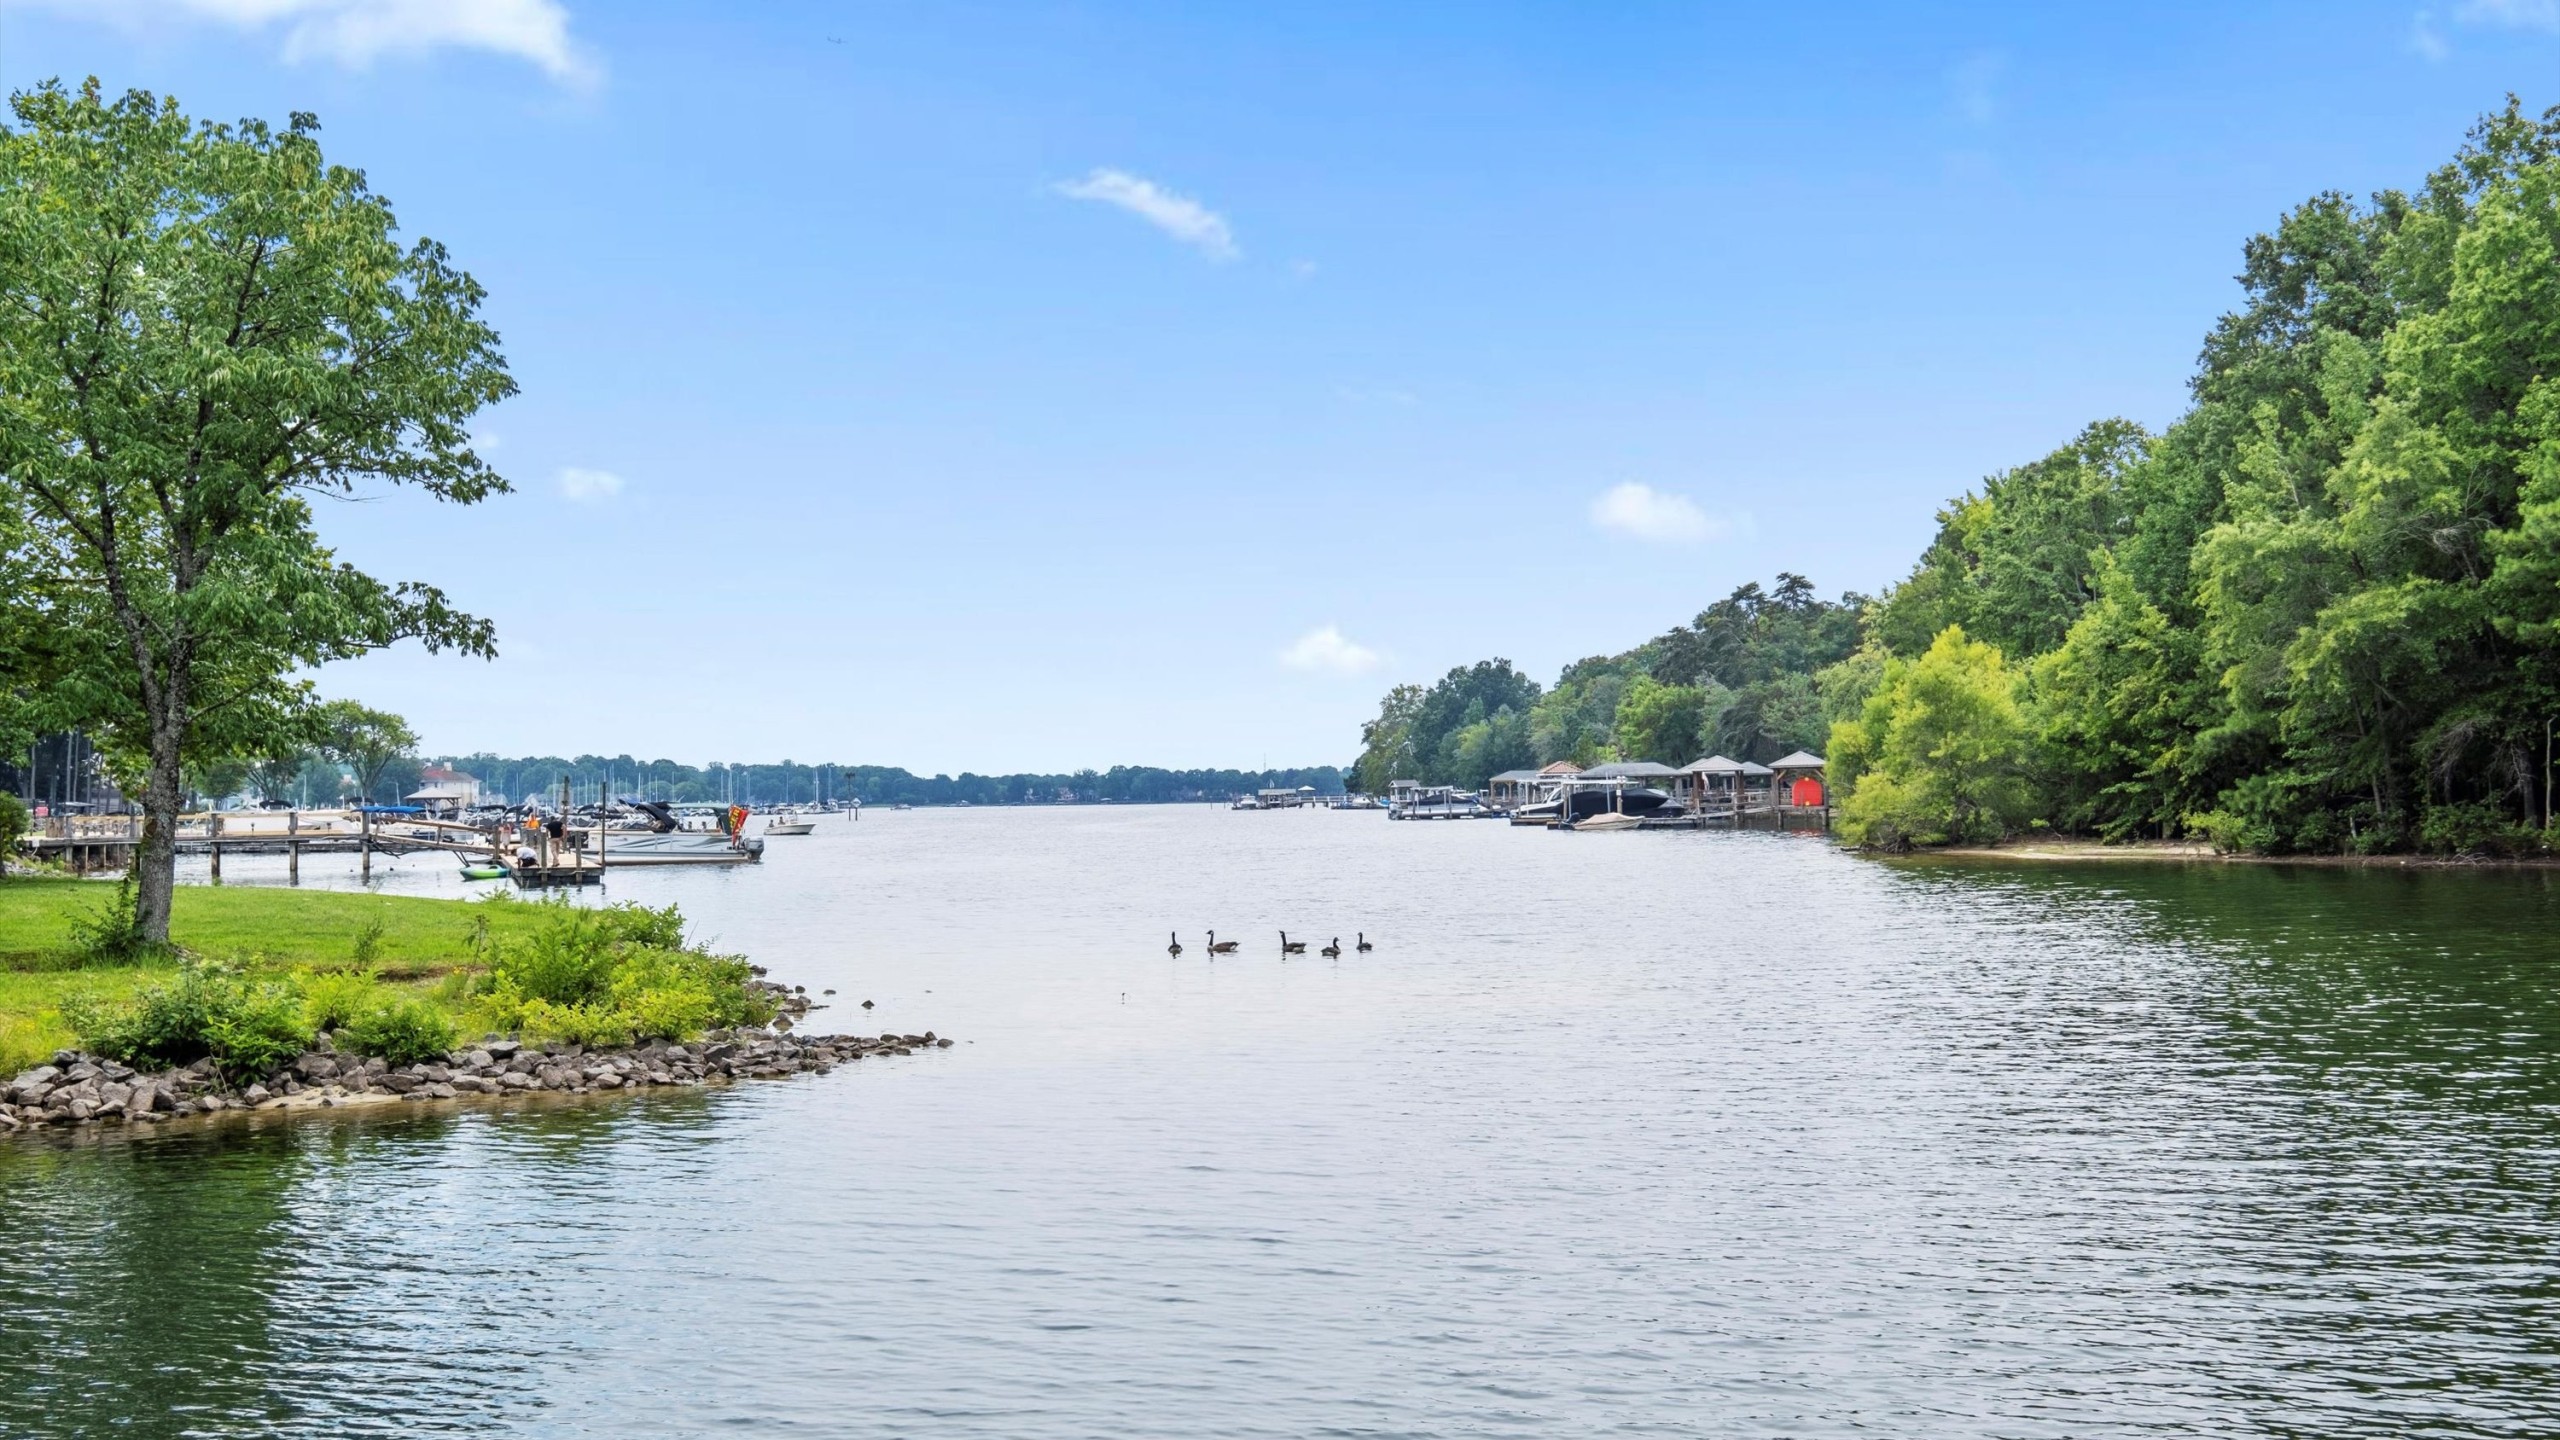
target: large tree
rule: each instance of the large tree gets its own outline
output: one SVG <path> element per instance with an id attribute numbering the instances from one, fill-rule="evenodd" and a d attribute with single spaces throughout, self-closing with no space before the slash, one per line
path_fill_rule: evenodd
<path id="1" fill-rule="evenodd" d="M 492 630 L 427 585 L 385 583 L 338 562 L 313 529 L 312 500 L 390 484 L 469 504 L 508 487 L 469 447 L 468 418 L 514 391 L 475 283 L 433 241 L 399 242 L 392 208 L 355 171 L 324 163 L 311 117 L 297 113 L 281 133 L 258 121 L 197 125 L 170 103 L 138 91 L 109 102 L 93 80 L 75 94 L 52 82 L 11 98 L 15 124 L 0 129 L 0 480 L 20 515 L 66 642 L 58 670 L 65 713 L 91 729 L 121 773 L 141 777 L 145 820 L 137 867 L 137 921 L 144 941 L 166 942 L 182 772 L 187 762 L 255 752 L 304 723 L 306 668 L 416 637 L 429 648 L 493 654 Z"/>
<path id="2" fill-rule="evenodd" d="M 412 759 L 418 738 L 402 717 L 395 714 L 371 709 L 353 701 L 331 701 L 319 707 L 317 731 L 321 753 L 345 765 L 354 777 L 361 803 L 376 804 L 387 798 L 380 794 L 384 778 L 401 762 Z"/>

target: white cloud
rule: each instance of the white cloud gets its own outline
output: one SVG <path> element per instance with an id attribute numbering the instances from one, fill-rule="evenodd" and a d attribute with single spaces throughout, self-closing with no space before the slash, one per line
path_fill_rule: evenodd
<path id="1" fill-rule="evenodd" d="M 1996 117 L 1999 106 L 1994 86 L 2007 66 L 2005 56 L 1995 53 L 1980 53 L 1968 57 L 1949 70 L 1947 78 L 1952 104 L 1959 118 L 1974 126 L 1987 126 Z"/>
<path id="2" fill-rule="evenodd" d="M 557 81 L 584 86 L 599 77 L 595 63 L 570 39 L 568 11 L 559 0 L 32 0 L 40 8 L 140 27 L 175 16 L 192 17 L 260 34 L 281 27 L 283 58 L 296 62 L 317 58 L 361 71 L 385 55 L 419 54 L 446 48 L 483 50 L 531 61 Z"/>
<path id="3" fill-rule="evenodd" d="M 2513 29 L 2533 29 L 2560 33 L 2560 0 L 2464 0 L 2455 10 L 2457 20 L 2467 23 L 2478 23 Z"/>
<path id="4" fill-rule="evenodd" d="M 2450 45 L 2436 27 L 2432 12 L 2422 9 L 2414 14 L 2409 39 L 2410 49 L 2430 62 L 2439 62 L 2447 58 L 2451 52 Z"/>
<path id="5" fill-rule="evenodd" d="M 1241 254 L 1226 219 L 1196 201 L 1163 188 L 1148 180 L 1116 169 L 1096 168 L 1083 179 L 1055 185 L 1056 193 L 1074 199 L 1106 203 L 1138 216 L 1167 234 L 1219 261 L 1233 260 Z"/>
<path id="6" fill-rule="evenodd" d="M 1591 522 L 1600 529 L 1646 541 L 1669 544 L 1695 544 L 1719 538 L 1732 532 L 1735 524 L 1726 518 L 1710 515 L 1690 500 L 1634 481 L 1613 486 L 1592 504 Z"/>
<path id="7" fill-rule="evenodd" d="M 1314 672 L 1327 672 L 1348 676 L 1366 673 L 1378 667 L 1382 658 L 1377 652 L 1350 640 L 1335 625 L 1326 625 L 1309 632 L 1280 653 L 1280 661 L 1290 668 Z"/>
<path id="8" fill-rule="evenodd" d="M 607 500 L 622 493 L 625 483 L 620 476 L 604 470 L 567 466 L 558 473 L 558 485 L 564 497 L 576 503 L 589 503 Z"/>

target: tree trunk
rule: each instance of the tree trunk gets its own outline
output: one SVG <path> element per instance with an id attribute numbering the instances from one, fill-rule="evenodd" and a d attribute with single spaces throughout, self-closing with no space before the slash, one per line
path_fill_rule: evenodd
<path id="1" fill-rule="evenodd" d="M 151 945 L 168 944 L 174 883 L 175 843 L 181 796 L 181 723 L 166 714 L 153 716 L 148 774 L 144 797 L 144 824 L 132 867 L 136 888 L 136 930 L 139 939 Z"/>

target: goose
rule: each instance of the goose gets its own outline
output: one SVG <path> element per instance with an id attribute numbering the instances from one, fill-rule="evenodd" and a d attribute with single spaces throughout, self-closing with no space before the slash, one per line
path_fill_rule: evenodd
<path id="1" fill-rule="evenodd" d="M 1318 952 L 1328 958 L 1339 959 L 1343 952 L 1337 936 L 1328 945 Z"/>
<path id="2" fill-rule="evenodd" d="M 1307 948 L 1306 942 L 1292 942 L 1288 940 L 1285 931 L 1280 931 L 1281 947 L 1284 954 L 1304 954 Z"/>
<path id="3" fill-rule="evenodd" d="M 1214 929 L 1208 933 L 1208 951 L 1211 955 L 1236 953 L 1241 943 L 1234 941 L 1220 942 L 1216 940 Z"/>
<path id="4" fill-rule="evenodd" d="M 861 1008 L 868 1010 L 874 1008 L 874 1002 L 867 999 L 861 1002 Z"/>
<path id="5" fill-rule="evenodd" d="M 1375 949 L 1373 945 L 1365 939 L 1365 932 L 1357 933 L 1356 950 L 1360 953 L 1368 953 Z"/>
<path id="6" fill-rule="evenodd" d="M 1180 944 L 1177 933 L 1169 932 L 1171 942 L 1168 947 L 1167 952 L 1169 956 L 1178 957 L 1184 953 L 1184 947 Z"/>

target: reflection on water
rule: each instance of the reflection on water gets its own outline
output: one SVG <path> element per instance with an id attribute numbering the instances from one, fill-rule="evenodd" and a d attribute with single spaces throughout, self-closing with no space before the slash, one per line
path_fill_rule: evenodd
<path id="1" fill-rule="evenodd" d="M 901 813 L 832 822 L 745 873 L 616 876 L 616 897 L 678 901 L 702 928 L 863 1017 L 845 1028 L 943 1030 L 961 1047 L 802 1081 L 526 1111 L 488 1110 L 0 1145 L 0 1434 L 820 1434 L 831 1435 L 1779 1434 L 2532 1433 L 2560 1421 L 2552 1358 L 2559 1042 L 2547 972 L 2560 895 L 2549 876 L 2180 865 L 2065 868 L 1854 861 L 1807 837 L 1550 834 L 1359 815 L 1175 809 Z M 1374 956 L 1282 960 L 1277 929 L 1317 939 L 1367 930 Z M 394 888 L 461 888 L 422 865 L 387 872 Z M 1199 946 L 1210 925 L 1246 950 L 1212 963 Z"/>

